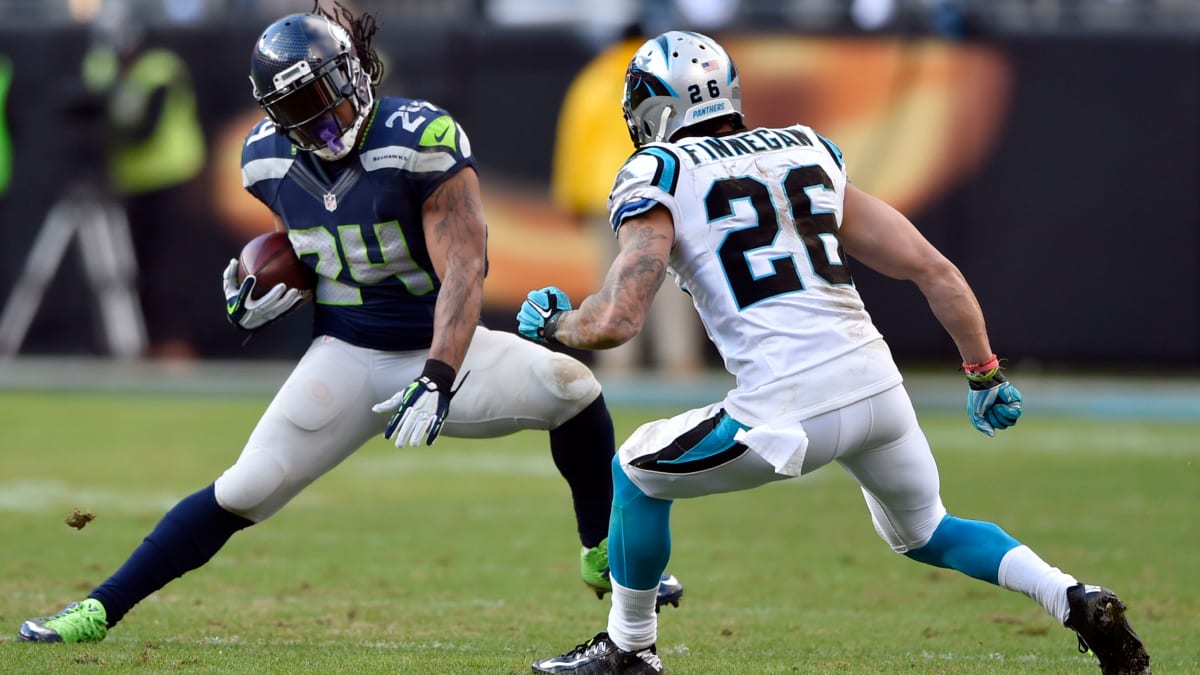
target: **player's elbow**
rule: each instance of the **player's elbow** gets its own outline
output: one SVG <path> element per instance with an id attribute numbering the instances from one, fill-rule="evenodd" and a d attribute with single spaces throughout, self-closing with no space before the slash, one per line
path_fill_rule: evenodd
<path id="1" fill-rule="evenodd" d="M 481 285 L 486 277 L 487 268 L 486 255 L 481 255 L 468 261 L 465 266 L 466 273 L 471 279 L 475 280 Z"/>
<path id="2" fill-rule="evenodd" d="M 644 317 L 639 317 L 609 315 L 597 324 L 595 334 L 595 349 L 609 349 L 621 346 L 634 338 L 640 331 L 644 322 Z"/>
<path id="3" fill-rule="evenodd" d="M 970 291 L 965 279 L 958 267 L 950 260 L 940 254 L 930 257 L 926 263 L 920 267 L 919 272 L 912 276 L 912 280 L 927 297 L 946 295 L 959 295 Z"/>
<path id="4" fill-rule="evenodd" d="M 486 263 L 483 255 L 460 256 L 449 260 L 445 274 L 446 278 L 453 277 L 460 279 L 468 286 L 482 285 L 486 272 Z"/>

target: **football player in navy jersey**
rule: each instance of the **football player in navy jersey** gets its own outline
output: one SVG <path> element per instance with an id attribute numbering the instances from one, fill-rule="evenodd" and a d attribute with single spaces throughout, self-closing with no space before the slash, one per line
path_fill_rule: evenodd
<path id="1" fill-rule="evenodd" d="M 311 298 L 315 301 L 313 342 L 256 425 L 237 462 L 212 483 L 172 507 L 119 570 L 82 600 L 53 616 L 23 622 L 18 637 L 27 641 L 75 643 L 99 641 L 134 605 L 179 576 L 206 563 L 234 533 L 266 519 L 378 433 L 402 447 L 433 444 L 440 434 L 474 438 L 500 437 L 524 429 L 548 429 L 553 460 L 571 488 L 581 544 L 581 575 L 600 596 L 610 590 L 606 541 L 612 496 L 613 425 L 596 378 L 582 362 L 509 334 L 479 326 L 486 261 L 486 230 L 474 157 L 466 133 L 443 108 L 419 99 L 375 96 L 383 65 L 369 44 L 376 28 L 371 15 L 354 16 L 339 5 L 333 14 L 316 6 L 311 13 L 290 15 L 267 26 L 254 47 L 250 75 L 254 96 L 267 115 L 246 137 L 241 166 L 245 188 L 273 212 L 277 230 L 286 231 L 297 254 L 319 277 L 313 294 L 277 285 L 254 300 L 255 277 L 237 278 L 237 260 L 231 261 L 223 276 L 229 319 L 244 331 L 260 329 Z M 660 583 L 663 603 L 677 604 L 683 588 L 667 573 Z"/>

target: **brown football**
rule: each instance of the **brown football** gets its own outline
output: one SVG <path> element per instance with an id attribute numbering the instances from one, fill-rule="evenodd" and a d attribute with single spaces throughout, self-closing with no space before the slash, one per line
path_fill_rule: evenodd
<path id="1" fill-rule="evenodd" d="M 238 277 L 240 281 L 252 273 L 257 279 L 250 297 L 257 299 L 267 292 L 277 284 L 282 283 L 289 288 L 310 291 L 316 287 L 316 273 L 301 261 L 294 251 L 285 232 L 271 232 L 257 236 L 244 246 L 239 257 Z"/>

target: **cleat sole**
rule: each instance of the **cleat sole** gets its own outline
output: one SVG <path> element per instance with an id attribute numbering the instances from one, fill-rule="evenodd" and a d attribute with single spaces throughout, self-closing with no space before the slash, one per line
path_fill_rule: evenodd
<path id="1" fill-rule="evenodd" d="M 1126 614 L 1127 607 L 1117 596 L 1107 589 L 1095 589 L 1099 596 L 1093 600 L 1084 626 L 1068 626 L 1076 629 L 1081 653 L 1090 654 L 1097 658 L 1103 675 L 1150 675 L 1150 657 L 1143 643 L 1128 622 Z M 1096 644 L 1090 644 L 1084 636 L 1085 631 Z"/>

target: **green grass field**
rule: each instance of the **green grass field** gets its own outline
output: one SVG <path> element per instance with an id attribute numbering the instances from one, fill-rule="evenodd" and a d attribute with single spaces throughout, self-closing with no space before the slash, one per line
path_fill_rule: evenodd
<path id="1" fill-rule="evenodd" d="M 562 652 L 604 628 L 609 603 L 597 601 L 578 580 L 578 550 L 566 487 L 553 468 L 544 434 L 530 432 L 494 441 L 441 440 L 435 447 L 400 451 L 381 440 L 368 445 L 272 519 L 236 536 L 208 566 L 187 575 L 137 606 L 104 643 L 72 646 L 20 644 L 14 634 L 22 619 L 56 611 L 107 577 L 176 500 L 213 480 L 235 457 L 268 398 L 165 395 L 0 393 L 0 671 L 7 673 L 523 673 L 532 659 Z M 661 614 L 659 650 L 670 673 L 1097 673 L 1091 657 L 1076 653 L 1074 637 L 1025 597 L 896 556 L 876 537 L 856 486 L 835 466 L 811 476 L 749 492 L 676 503 L 674 514 L 674 553 L 670 568 L 687 586 L 684 603 Z M 940 461 L 945 502 L 956 515 L 994 520 L 1050 561 L 1086 581 L 1112 586 L 1128 601 L 1134 624 L 1149 645 L 1156 673 L 1200 673 L 1200 449 L 1200 424 L 1044 418 L 1031 409 L 1019 427 L 989 441 L 958 415 L 925 414 L 922 420 Z M 668 411 L 616 409 L 618 436 Z M 97 519 L 80 532 L 62 522 L 76 508 L 90 510 Z"/>

